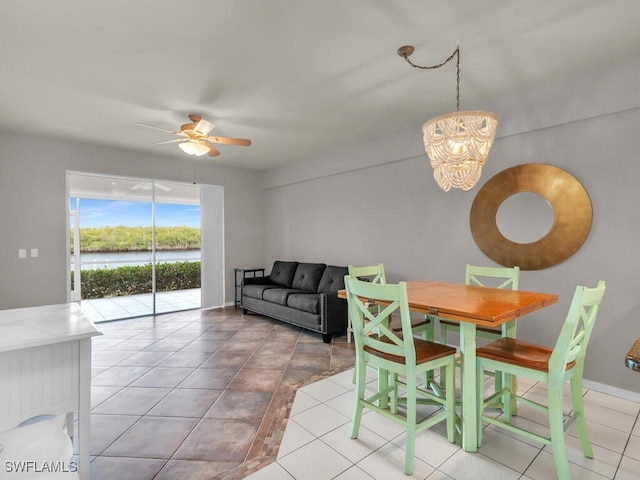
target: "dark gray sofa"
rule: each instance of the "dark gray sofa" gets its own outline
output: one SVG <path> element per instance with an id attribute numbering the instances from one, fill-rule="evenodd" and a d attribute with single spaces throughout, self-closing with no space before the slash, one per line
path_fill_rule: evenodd
<path id="1" fill-rule="evenodd" d="M 307 263 L 275 261 L 269 276 L 252 278 L 246 278 L 241 288 L 241 306 L 243 313 L 254 312 L 311 330 L 322 334 L 324 343 L 330 343 L 334 333 L 347 331 L 347 301 L 337 297 L 338 290 L 344 289 L 344 276 L 348 274 L 348 268 L 317 263 Z"/>

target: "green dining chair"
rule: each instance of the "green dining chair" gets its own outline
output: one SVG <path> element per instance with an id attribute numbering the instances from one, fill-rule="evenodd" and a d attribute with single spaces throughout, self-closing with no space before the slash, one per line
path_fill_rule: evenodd
<path id="1" fill-rule="evenodd" d="M 386 284 L 386 278 L 383 263 L 377 265 L 369 266 L 355 266 L 351 265 L 348 267 L 349 275 L 356 278 L 373 283 Z M 414 333 L 422 333 L 423 339 L 434 341 L 435 336 L 434 331 L 434 322 L 430 316 L 425 316 L 418 319 L 412 317 L 412 324 Z M 392 318 L 391 321 L 392 328 L 396 330 L 400 330 L 400 324 L 396 318 Z M 349 323 L 348 330 L 348 334 L 353 331 Z M 370 308 L 378 308 L 371 303 Z M 348 335 L 348 341 L 351 339 Z"/>
<path id="2" fill-rule="evenodd" d="M 377 265 L 369 266 L 355 266 L 351 265 L 348 267 L 350 275 L 359 279 L 373 283 L 386 284 L 386 278 L 383 263 Z M 435 337 L 435 322 L 433 316 L 421 316 L 417 318 L 412 315 L 412 329 L 414 333 L 421 333 L 424 340 L 434 341 Z M 401 331 L 401 326 L 398 317 L 392 317 L 390 320 L 390 326 L 395 331 Z M 433 381 L 434 377 L 433 372 L 428 372 L 423 379 L 425 383 Z M 352 333 L 351 322 L 348 318 L 347 341 L 350 342 Z M 370 308 L 375 309 L 378 307 L 371 303 Z"/>
<path id="3" fill-rule="evenodd" d="M 466 264 L 465 284 L 487 287 L 500 288 L 510 288 L 517 291 L 519 287 L 519 276 L 520 270 L 518 266 L 510 267 L 492 267 L 478 266 Z M 448 333 L 460 333 L 460 326 L 458 321 L 443 318 L 439 318 L 440 332 L 440 342 L 444 344 L 448 344 Z M 476 337 L 493 340 L 503 337 L 503 333 L 501 327 L 494 327 L 476 326 Z M 495 392 L 501 391 L 502 387 L 502 379 L 500 375 L 495 375 L 492 371 L 490 375 L 494 376 L 495 382 Z"/>
<path id="4" fill-rule="evenodd" d="M 357 439 L 364 407 L 406 427 L 406 453 L 404 469 L 406 474 L 413 474 L 416 434 L 442 421 L 446 421 L 448 441 L 454 443 L 456 438 L 455 413 L 455 384 L 454 380 L 455 348 L 418 338 L 413 335 L 405 282 L 394 284 L 379 284 L 361 281 L 347 274 L 345 282 L 349 312 L 352 319 L 356 357 L 356 393 L 352 421 L 351 437 Z M 437 368 L 443 368 L 447 379 L 444 395 L 417 386 L 417 377 Z M 389 374 L 389 382 L 379 383 L 374 394 L 365 397 L 365 385 L 369 395 L 371 386 L 367 385 L 366 372 L 367 365 Z M 420 402 L 441 407 L 436 413 L 418 421 L 417 406 Z M 402 332 L 396 332 L 389 328 L 387 320 L 394 313 L 400 316 Z M 367 298 L 376 301 L 377 305 L 386 305 L 374 310 L 369 308 Z M 399 403 L 405 403 L 404 415 L 398 408 Z"/>
<path id="5" fill-rule="evenodd" d="M 506 267 L 491 267 L 477 266 L 466 264 L 465 284 L 487 287 L 500 288 L 510 288 L 517 291 L 519 287 L 519 276 L 520 270 L 518 266 L 510 268 Z M 441 343 L 448 344 L 448 333 L 459 333 L 460 329 L 459 322 L 444 318 L 440 318 L 440 338 Z M 502 336 L 501 328 L 497 328 L 478 326 L 476 333 L 477 337 L 494 340 Z"/>
<path id="6" fill-rule="evenodd" d="M 565 443 L 565 432 L 575 424 L 584 456 L 594 458 L 586 426 L 582 393 L 582 381 L 585 355 L 587 347 L 605 290 L 605 282 L 601 281 L 593 288 L 577 286 L 565 322 L 553 349 L 513 338 L 501 338 L 476 350 L 477 362 L 479 410 L 478 439 L 481 445 L 482 421 L 489 423 L 551 446 L 558 478 L 563 480 L 570 479 L 570 475 Z M 483 387 L 481 379 L 485 369 L 493 369 L 515 376 L 524 377 L 547 384 L 548 396 L 546 405 L 521 397 L 507 387 L 487 398 L 482 398 Z M 548 436 L 528 431 L 511 423 L 511 408 L 504 408 L 502 416 L 497 418 L 484 414 L 484 408 L 498 396 L 502 396 L 502 405 L 511 405 L 511 396 L 520 402 L 548 413 L 549 429 Z M 563 414 L 563 384 L 570 381 L 572 409 L 570 414 Z"/>
<path id="7" fill-rule="evenodd" d="M 359 266 L 349 265 L 348 268 L 349 275 L 364 281 L 381 284 L 386 284 L 386 278 L 383 264 L 379 263 L 378 265 L 366 266 Z M 353 333 L 350 317 L 348 315 L 347 338 L 347 342 L 350 344 Z M 377 306 L 371 302 L 369 302 L 368 307 L 373 310 L 377 310 Z"/>

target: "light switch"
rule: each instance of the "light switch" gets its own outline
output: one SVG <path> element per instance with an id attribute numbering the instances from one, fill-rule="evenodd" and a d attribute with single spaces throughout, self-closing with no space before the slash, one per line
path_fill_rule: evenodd
<path id="1" fill-rule="evenodd" d="M 37 248 L 32 248 L 30 253 L 32 258 L 37 258 L 39 253 Z"/>
<path id="2" fill-rule="evenodd" d="M 27 253 L 26 249 L 19 249 L 18 252 L 18 258 L 22 259 L 27 257 Z"/>

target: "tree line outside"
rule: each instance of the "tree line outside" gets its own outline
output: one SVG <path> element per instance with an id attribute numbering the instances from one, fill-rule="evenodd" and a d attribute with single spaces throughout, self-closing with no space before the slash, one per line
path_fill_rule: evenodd
<path id="1" fill-rule="evenodd" d="M 141 266 L 126 266 L 110 269 L 87 270 L 82 272 L 81 279 L 82 299 L 101 298 L 135 294 L 148 293 L 152 292 L 151 277 L 151 264 Z M 139 227 L 121 226 L 79 228 L 81 252 L 127 252 L 152 250 L 152 227 Z M 200 288 L 200 262 L 188 262 L 162 263 L 156 265 L 156 291 L 165 291 Z M 171 227 L 156 227 L 156 250 L 179 250 L 200 249 L 200 229 L 186 226 L 173 226 Z M 71 246 L 73 250 L 74 232 L 71 230 Z M 71 275 L 72 286 L 74 281 L 74 271 Z"/>
<path id="2" fill-rule="evenodd" d="M 81 252 L 112 252 L 145 251 L 151 250 L 152 244 L 152 227 L 132 226 L 125 226 L 121 225 L 79 229 Z M 201 248 L 200 237 L 200 228 L 181 226 L 171 226 L 169 227 L 156 227 L 156 250 L 197 250 Z M 71 246 L 73 250 L 74 233 L 72 229 L 71 234 Z"/>

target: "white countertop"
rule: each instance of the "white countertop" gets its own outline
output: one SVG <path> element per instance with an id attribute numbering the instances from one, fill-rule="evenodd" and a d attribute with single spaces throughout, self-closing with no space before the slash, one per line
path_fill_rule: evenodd
<path id="1" fill-rule="evenodd" d="M 9 351 L 58 343 L 96 336 L 102 334 L 91 320 L 87 318 L 76 303 L 62 304 L 4 310 L 0 310 L 0 352 Z"/>

